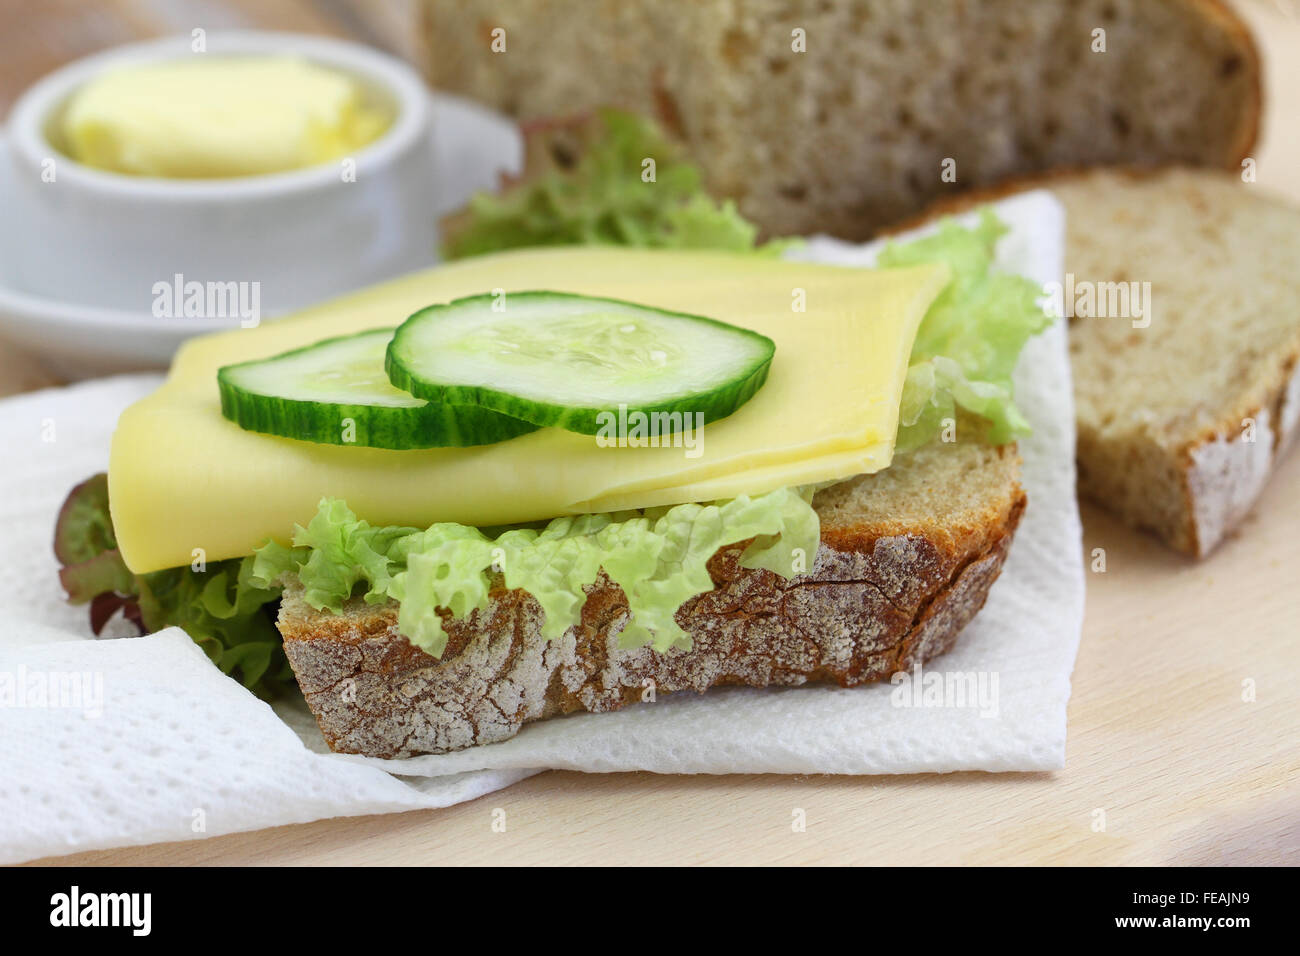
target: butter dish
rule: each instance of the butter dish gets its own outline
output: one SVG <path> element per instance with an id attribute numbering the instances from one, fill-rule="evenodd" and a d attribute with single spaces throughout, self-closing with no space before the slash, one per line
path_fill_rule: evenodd
<path id="1" fill-rule="evenodd" d="M 164 366 L 184 339 L 224 328 L 247 327 L 313 302 L 437 261 L 437 217 L 519 164 L 520 147 L 513 123 L 459 98 L 429 92 L 409 66 L 374 50 L 341 41 L 279 33 L 234 32 L 208 34 L 207 55 L 293 55 L 355 75 L 392 108 L 391 125 L 352 158 L 281 172 L 227 179 L 166 179 L 124 175 L 82 165 L 59 151 L 51 127 L 72 91 L 110 66 L 192 56 L 189 36 L 120 47 L 70 64 L 37 83 L 15 104 L 0 142 L 0 203 L 8 212 L 0 229 L 0 332 L 69 378 Z"/>

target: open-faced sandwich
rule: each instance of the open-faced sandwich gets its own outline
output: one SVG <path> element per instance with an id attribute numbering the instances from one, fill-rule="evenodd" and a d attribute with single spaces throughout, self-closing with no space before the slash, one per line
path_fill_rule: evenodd
<path id="1" fill-rule="evenodd" d="M 1025 505 L 1013 440 L 1026 426 L 1013 401 L 1011 375 L 1024 342 L 1047 323 L 1034 283 L 990 270 L 1001 225 L 989 214 L 973 229 L 947 223 L 929 237 L 885 248 L 874 270 L 812 265 L 761 254 L 562 247 L 487 255 L 421 272 L 263 326 L 195 339 L 179 352 L 164 385 L 121 415 L 107 473 L 73 490 L 59 522 L 56 545 L 71 598 L 90 602 L 97 628 L 119 608 L 149 630 L 178 623 L 227 671 L 264 696 L 296 682 L 334 750 L 388 757 L 452 750 L 509 738 L 525 723 L 575 711 L 608 711 L 664 693 L 726 685 L 864 684 L 947 650 L 984 602 Z"/>

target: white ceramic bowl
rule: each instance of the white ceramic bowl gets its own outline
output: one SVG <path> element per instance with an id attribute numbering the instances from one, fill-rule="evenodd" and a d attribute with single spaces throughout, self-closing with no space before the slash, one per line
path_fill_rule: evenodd
<path id="1" fill-rule="evenodd" d="M 67 380 L 138 369 L 165 368 L 178 345 L 185 339 L 234 324 L 220 319 L 175 319 L 154 317 L 146 304 L 135 310 L 81 304 L 19 290 L 7 250 L 24 241 L 25 225 L 9 214 L 14 183 L 5 138 L 0 130 L 0 209 L 6 213 L 0 216 L 0 351 L 11 341 L 29 351 L 45 365 Z M 447 94 L 431 94 L 433 162 L 424 173 L 432 185 L 434 203 L 428 213 L 431 220 L 461 207 L 475 190 L 495 187 L 500 172 L 517 173 L 522 162 L 522 143 L 516 126 L 510 120 L 473 102 Z"/>
<path id="2" fill-rule="evenodd" d="M 260 311 L 268 317 L 435 261 L 437 240 L 433 201 L 434 180 L 428 92 L 419 76 L 403 62 L 364 46 L 323 38 L 267 32 L 213 32 L 206 36 L 206 53 L 192 53 L 188 36 L 122 46 L 65 66 L 34 84 L 15 105 L 7 122 L 11 171 L 5 215 L 11 219 L 0 252 L 6 259 L 5 280 L 10 293 L 98 310 L 155 314 L 155 284 L 183 276 L 185 282 L 257 284 Z M 72 92 L 107 67 L 186 57 L 291 54 L 357 77 L 367 95 L 393 113 L 391 127 L 355 154 L 355 181 L 348 181 L 338 161 L 294 171 L 239 178 L 188 180 L 137 177 L 89 168 L 60 153 L 51 132 Z M 240 317 L 202 316 L 212 326 L 240 324 Z M 194 317 L 165 318 L 166 322 L 194 324 Z"/>

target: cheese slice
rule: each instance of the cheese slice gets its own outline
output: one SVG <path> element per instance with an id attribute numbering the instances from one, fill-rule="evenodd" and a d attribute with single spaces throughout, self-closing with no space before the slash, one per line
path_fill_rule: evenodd
<path id="1" fill-rule="evenodd" d="M 563 515 L 756 494 L 790 485 L 836 480 L 885 468 L 891 460 L 901 395 L 913 339 L 925 310 L 950 279 L 946 266 L 867 271 L 720 253 L 568 248 L 524 251 L 477 258 L 413 274 L 268 324 L 195 339 L 182 347 L 162 388 L 125 410 L 114 435 L 109 472 L 110 502 L 119 545 L 127 565 L 137 573 L 248 554 L 270 538 L 287 543 L 296 523 L 307 523 L 323 495 L 340 498 L 371 523 L 425 527 L 441 520 L 488 527 Z M 777 347 L 766 385 L 734 415 L 702 427 L 697 454 L 683 447 L 601 447 L 595 438 L 548 428 L 488 447 L 401 451 L 315 444 L 246 432 L 221 416 L 216 374 L 222 365 L 272 355 L 331 336 L 398 324 L 423 306 L 472 293 L 541 289 L 607 296 L 713 317 L 769 335 Z"/>

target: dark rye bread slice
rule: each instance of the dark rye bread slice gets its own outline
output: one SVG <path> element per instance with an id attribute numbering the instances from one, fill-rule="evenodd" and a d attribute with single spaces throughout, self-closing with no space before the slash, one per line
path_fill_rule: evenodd
<path id="1" fill-rule="evenodd" d="M 623 591 L 602 577 L 590 588 L 580 624 L 553 642 L 541 637 L 541 608 L 530 595 L 495 582 L 488 607 L 461 621 L 446 620 L 449 642 L 441 660 L 413 647 L 396 631 L 396 605 L 369 606 L 354 598 L 339 615 L 311 610 L 296 583 L 286 587 L 278 622 L 289 661 L 327 742 L 336 751 L 386 757 L 445 752 L 510 738 L 527 722 L 578 711 L 607 712 L 639 700 L 652 683 L 656 694 L 732 684 L 766 686 L 827 682 L 853 686 L 882 679 L 946 651 L 981 607 L 1002 565 L 1027 498 L 1018 483 L 1019 459 L 1015 447 L 936 443 L 901 457 L 885 472 L 853 479 L 819 492 L 814 502 L 822 523 L 822 540 L 810 572 L 788 581 L 770 572 L 740 569 L 736 560 L 744 545 L 722 549 L 709 563 L 715 589 L 686 603 L 676 618 L 695 640 L 692 651 L 621 650 L 617 636 L 627 612 Z"/>

